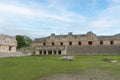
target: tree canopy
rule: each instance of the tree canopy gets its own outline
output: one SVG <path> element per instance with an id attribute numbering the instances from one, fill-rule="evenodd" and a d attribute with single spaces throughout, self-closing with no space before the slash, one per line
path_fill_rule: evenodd
<path id="1" fill-rule="evenodd" d="M 16 35 L 17 45 L 18 50 L 19 48 L 26 47 L 30 46 L 30 45 L 32 41 L 32 39 L 30 37 L 21 35 Z"/>

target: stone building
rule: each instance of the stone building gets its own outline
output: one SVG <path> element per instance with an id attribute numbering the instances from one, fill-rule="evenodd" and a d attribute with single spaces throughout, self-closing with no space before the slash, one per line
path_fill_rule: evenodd
<path id="1" fill-rule="evenodd" d="M 42 38 L 37 38 L 33 41 L 32 46 L 35 47 L 35 54 L 46 55 L 75 55 L 73 54 L 82 55 L 109 55 L 120 54 L 120 34 L 117 34 L 109 36 L 99 36 L 93 33 L 94 32 L 88 32 L 87 34 L 83 34 L 73 35 L 70 31 L 70 33 L 67 34 L 69 35 L 55 35 L 53 32 L 50 36 Z"/>
<path id="2" fill-rule="evenodd" d="M 4 35 L 1 34 L 0 37 L 0 52 L 16 52 L 16 50 L 17 42 L 15 38 L 10 36 Z"/>

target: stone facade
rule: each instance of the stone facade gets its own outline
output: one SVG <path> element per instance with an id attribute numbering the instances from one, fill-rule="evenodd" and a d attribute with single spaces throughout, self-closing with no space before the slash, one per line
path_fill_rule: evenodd
<path id="1" fill-rule="evenodd" d="M 17 42 L 15 38 L 10 36 L 4 35 L 0 35 L 0 50 L 1 54 L 3 52 L 16 52 L 16 50 Z"/>
<path id="2" fill-rule="evenodd" d="M 55 35 L 53 32 L 50 36 L 42 38 L 37 38 L 33 41 L 32 46 L 35 47 L 35 52 L 36 54 L 47 55 L 59 55 L 64 54 L 62 55 L 72 54 L 70 55 L 79 54 L 77 55 L 84 54 L 82 55 L 87 54 L 101 54 L 99 55 L 103 54 L 105 55 L 110 53 L 111 54 L 119 54 L 120 52 L 120 34 L 117 34 L 109 36 L 98 36 L 92 32 L 88 32 L 87 34 L 83 34 L 73 35 L 70 31 L 70 33 L 67 34 L 69 35 Z"/>

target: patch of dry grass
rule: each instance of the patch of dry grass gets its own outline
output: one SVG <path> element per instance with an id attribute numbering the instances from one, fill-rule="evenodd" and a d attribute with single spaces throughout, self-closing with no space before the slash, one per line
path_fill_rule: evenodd
<path id="1" fill-rule="evenodd" d="M 46 76 L 43 77 L 38 79 L 39 80 L 120 80 L 120 78 L 118 74 L 116 77 L 111 75 L 114 74 L 110 71 L 105 71 L 97 69 L 97 70 L 92 69 L 94 70 L 89 70 L 85 72 L 84 73 L 84 74 L 77 73 L 79 74 L 75 73 L 70 73 L 72 74 L 68 73 L 59 73 Z"/>

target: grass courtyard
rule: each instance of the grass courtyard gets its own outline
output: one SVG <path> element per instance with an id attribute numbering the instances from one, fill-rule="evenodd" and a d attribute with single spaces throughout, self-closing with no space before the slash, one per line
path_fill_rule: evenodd
<path id="1" fill-rule="evenodd" d="M 119 80 L 120 78 L 119 73 L 120 75 L 120 56 L 75 56 L 75 59 L 72 61 L 62 61 L 57 59 L 61 56 L 26 56 L 24 57 L 14 57 L 4 58 L 0 58 L 0 80 L 38 80 L 42 77 L 47 76 L 54 74 L 63 73 L 68 74 L 66 73 L 75 74 L 86 75 L 94 77 L 101 77 L 106 78 L 101 80 L 106 80 L 108 79 L 105 77 L 109 77 L 113 79 L 114 80 Z M 112 63 L 103 61 L 102 59 L 107 57 L 112 58 L 118 61 L 117 63 Z M 96 80 L 100 80 L 101 79 L 96 79 Z M 87 80 L 92 80 L 90 79 L 89 79 Z"/>

